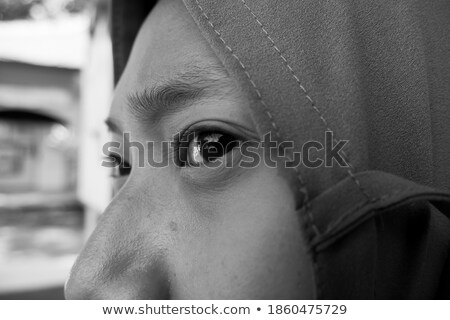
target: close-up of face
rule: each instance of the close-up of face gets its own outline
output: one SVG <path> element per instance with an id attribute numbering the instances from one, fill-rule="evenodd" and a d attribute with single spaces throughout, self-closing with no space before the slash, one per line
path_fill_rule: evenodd
<path id="1" fill-rule="evenodd" d="M 138 143 L 143 147 L 129 146 L 129 150 L 124 150 L 123 144 L 112 156 L 122 165 L 113 169 L 115 195 L 108 207 L 98 220 L 97 226 L 73 267 L 65 289 L 67 299 L 312 299 L 312 274 L 296 209 L 298 205 L 292 186 L 279 169 L 266 166 L 263 162 L 252 168 L 220 165 L 212 168 L 207 165 L 210 160 L 205 147 L 211 141 L 224 144 L 220 153 L 214 155 L 214 159 L 238 161 L 242 155 L 232 142 L 260 141 L 261 134 L 254 122 L 248 105 L 249 99 L 223 66 L 199 31 L 197 26 L 181 1 L 163 0 L 157 4 L 141 27 L 126 68 L 117 86 L 107 122 L 114 141 L 121 143 L 126 132 L 132 141 Z M 141 159 L 151 156 L 157 161 L 169 158 L 168 165 L 161 168 Z M 160 147 L 165 141 L 176 146 L 167 153 Z"/>
<path id="2" fill-rule="evenodd" d="M 254 319 L 291 314 L 336 314 L 380 318 L 397 313 L 414 318 L 429 314 L 430 306 L 417 300 L 450 300 L 450 41 L 450 1 L 291 0 L 0 0 L 0 55 L 0 308 L 7 318 L 39 318 L 39 313 L 49 319 L 95 317 L 117 314 L 182 315 L 214 314 L 233 315 L 252 314 Z M 414 300 L 410 308 L 393 308 L 385 303 L 374 311 L 353 300 L 395 300 Z M 433 313 L 446 316 L 446 302 L 433 306 Z M 73 300 L 49 305 L 34 300 Z"/>

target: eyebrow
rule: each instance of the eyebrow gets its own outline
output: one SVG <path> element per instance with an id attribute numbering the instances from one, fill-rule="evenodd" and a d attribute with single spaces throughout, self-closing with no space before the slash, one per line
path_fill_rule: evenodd
<path id="1" fill-rule="evenodd" d="M 228 93 L 233 87 L 230 78 L 221 66 L 189 66 L 182 72 L 161 80 L 154 86 L 143 90 L 130 93 L 127 97 L 127 103 L 130 113 L 137 120 L 144 123 L 157 123 L 163 118 L 180 112 L 201 99 L 209 97 L 221 97 Z"/>

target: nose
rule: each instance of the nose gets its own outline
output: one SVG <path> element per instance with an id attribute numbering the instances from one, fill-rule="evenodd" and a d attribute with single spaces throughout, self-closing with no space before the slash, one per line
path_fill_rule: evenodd
<path id="1" fill-rule="evenodd" d="M 132 214 L 126 215 L 127 209 L 112 203 L 101 217 L 96 228 L 73 266 L 65 287 L 65 299 L 170 299 L 170 289 L 166 261 L 163 248 L 154 244 L 160 242 L 150 229 L 146 233 L 140 232 L 143 224 Z"/>

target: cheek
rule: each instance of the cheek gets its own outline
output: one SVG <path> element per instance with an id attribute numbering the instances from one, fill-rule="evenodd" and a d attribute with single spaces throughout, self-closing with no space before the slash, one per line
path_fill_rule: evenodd
<path id="1" fill-rule="evenodd" d="M 149 174 L 144 168 L 136 171 L 108 208 L 76 264 L 66 292 L 71 298 L 93 298 L 161 299 L 169 297 L 173 299 L 312 299 L 313 282 L 310 260 L 306 254 L 293 197 L 284 179 L 278 176 L 275 169 L 257 168 L 235 177 L 234 181 L 222 189 L 208 192 L 194 188 L 174 178 L 169 169 L 151 169 Z"/>
<path id="2" fill-rule="evenodd" d="M 200 298 L 265 299 L 269 298 L 303 299 L 312 297 L 312 270 L 306 252 L 300 227 L 300 222 L 296 212 L 294 198 L 285 180 L 278 176 L 276 169 L 258 168 L 241 175 L 236 182 L 228 186 L 226 190 L 216 191 L 212 194 L 197 194 L 194 201 L 187 201 L 198 222 L 193 229 L 188 228 L 180 234 L 174 261 L 179 287 L 175 288 L 181 298 Z"/>

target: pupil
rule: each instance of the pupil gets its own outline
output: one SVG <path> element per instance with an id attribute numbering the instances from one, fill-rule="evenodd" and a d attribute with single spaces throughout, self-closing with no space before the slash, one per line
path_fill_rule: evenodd
<path id="1" fill-rule="evenodd" d="M 236 146 L 237 143 L 232 136 L 223 134 L 219 134 L 207 134 L 199 137 L 200 143 L 200 151 L 202 156 L 204 160 L 209 162 L 214 161 L 222 157 Z"/>

